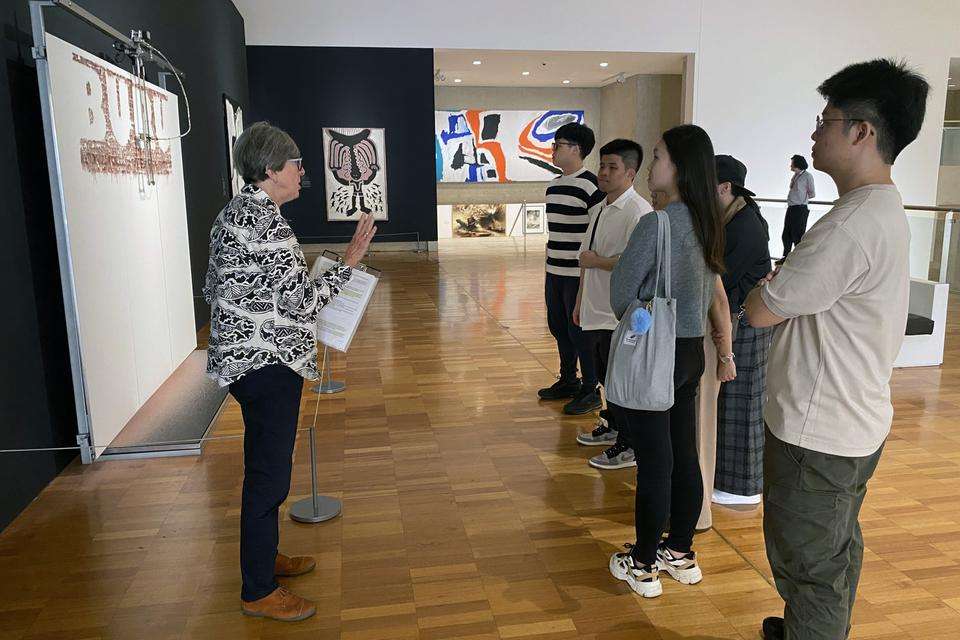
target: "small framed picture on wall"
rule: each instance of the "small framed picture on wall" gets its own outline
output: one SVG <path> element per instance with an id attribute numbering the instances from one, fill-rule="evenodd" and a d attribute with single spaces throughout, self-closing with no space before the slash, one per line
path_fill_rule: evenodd
<path id="1" fill-rule="evenodd" d="M 327 221 L 356 221 L 362 212 L 372 214 L 375 220 L 388 221 L 385 128 L 323 128 L 323 142 L 325 158 L 324 171 L 327 217 Z"/>
<path id="2" fill-rule="evenodd" d="M 227 164 L 229 193 L 224 194 L 231 198 L 236 196 L 244 185 L 243 181 L 236 170 L 232 151 L 237 139 L 244 129 L 242 108 L 240 102 L 223 93 L 225 122 Z"/>
<path id="3" fill-rule="evenodd" d="M 526 205 L 525 210 L 525 234 L 543 234 L 546 228 L 545 211 L 545 206 L 540 203 L 535 205 Z"/>

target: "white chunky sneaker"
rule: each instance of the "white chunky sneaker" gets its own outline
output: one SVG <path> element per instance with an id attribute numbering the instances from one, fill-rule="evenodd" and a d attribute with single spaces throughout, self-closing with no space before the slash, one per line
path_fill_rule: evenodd
<path id="1" fill-rule="evenodd" d="M 645 598 L 654 598 L 662 595 L 662 585 L 659 578 L 657 565 L 644 566 L 636 562 L 629 552 L 632 545 L 625 545 L 627 552 L 615 553 L 611 556 L 609 566 L 611 574 L 616 578 L 627 582 L 633 591 Z"/>
<path id="2" fill-rule="evenodd" d="M 680 583 L 690 585 L 699 583 L 703 578 L 701 570 L 697 563 L 695 552 L 690 552 L 678 557 L 668 550 L 662 542 L 658 547 L 657 552 L 657 564 L 659 569 L 668 573 L 669 575 Z"/>

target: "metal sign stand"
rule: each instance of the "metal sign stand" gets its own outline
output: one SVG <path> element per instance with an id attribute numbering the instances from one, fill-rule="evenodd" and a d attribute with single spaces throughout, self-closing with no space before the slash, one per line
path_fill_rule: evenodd
<path id="1" fill-rule="evenodd" d="M 324 394 L 333 394 L 343 392 L 346 388 L 346 383 L 332 380 L 332 363 L 329 368 L 327 367 L 328 357 L 328 346 L 324 346 L 323 362 L 320 373 L 320 383 L 312 388 L 315 393 Z M 324 381 L 324 376 L 326 372 L 326 381 Z"/>
<path id="2" fill-rule="evenodd" d="M 338 393 L 344 391 L 346 387 L 345 383 L 332 380 L 332 364 L 328 369 L 328 348 L 325 344 L 323 359 L 320 374 L 320 383 L 311 389 L 318 394 L 316 408 L 313 423 L 309 429 L 311 473 L 311 496 L 300 500 L 291 505 L 289 512 L 291 519 L 303 523 L 320 523 L 337 517 L 342 512 L 342 502 L 338 499 L 318 494 L 318 488 L 315 435 L 319 409 L 319 403 L 321 395 Z M 325 374 L 327 378 L 324 383 Z"/>

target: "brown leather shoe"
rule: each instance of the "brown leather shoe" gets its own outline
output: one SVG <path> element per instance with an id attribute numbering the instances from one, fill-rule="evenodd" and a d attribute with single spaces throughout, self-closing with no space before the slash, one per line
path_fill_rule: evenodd
<path id="1" fill-rule="evenodd" d="M 316 563 L 315 559 L 309 556 L 302 556 L 290 557 L 278 552 L 275 562 L 275 576 L 282 577 L 289 577 L 301 575 L 310 572 L 316 567 Z"/>
<path id="2" fill-rule="evenodd" d="M 316 611 L 315 603 L 298 596 L 281 586 L 265 597 L 252 602 L 241 601 L 242 614 L 250 616 L 269 618 L 280 621 L 287 621 L 291 622 L 303 620 L 314 615 Z"/>

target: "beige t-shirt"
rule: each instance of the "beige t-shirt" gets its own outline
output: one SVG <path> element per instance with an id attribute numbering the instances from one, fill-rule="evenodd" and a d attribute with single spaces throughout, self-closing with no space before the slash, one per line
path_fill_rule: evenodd
<path id="1" fill-rule="evenodd" d="M 771 431 L 779 440 L 819 452 L 849 457 L 862 457 L 876 452 L 889 433 L 893 414 L 889 386 L 893 364 L 903 342 L 909 302 L 909 229 L 900 194 L 894 185 L 867 185 L 845 194 L 824 217 L 808 230 L 772 282 L 761 290 L 762 298 L 771 312 L 788 319 L 776 329 L 767 364 L 767 399 L 763 415 Z"/>
<path id="2" fill-rule="evenodd" d="M 593 214 L 580 248 L 580 253 L 589 249 L 592 235 L 593 245 L 592 250 L 600 256 L 608 258 L 621 254 L 625 249 L 637 223 L 642 216 L 652 211 L 651 205 L 631 187 L 612 203 L 607 204 L 605 200 L 601 207 Z M 585 330 L 614 330 L 618 323 L 610 304 L 610 292 L 611 272 L 598 268 L 589 268 L 584 270 L 582 286 L 580 317 L 580 327 Z"/>

